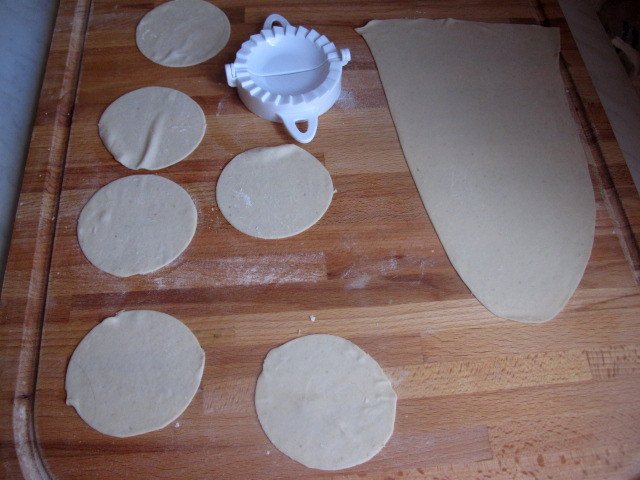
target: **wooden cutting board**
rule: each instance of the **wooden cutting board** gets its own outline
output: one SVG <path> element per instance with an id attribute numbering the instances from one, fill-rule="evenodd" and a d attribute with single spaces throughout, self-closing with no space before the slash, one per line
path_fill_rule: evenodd
<path id="1" fill-rule="evenodd" d="M 465 0 L 426 2 L 270 2 L 219 0 L 233 26 L 230 42 L 218 56 L 202 65 L 177 70 L 148 62 L 135 48 L 135 25 L 158 1 L 108 0 L 62 0 L 50 53 L 23 185 L 2 296 L 1 366 L 2 414 L 1 434 L 4 477 L 76 479 L 171 478 L 373 478 L 482 479 L 636 478 L 640 473 L 640 300 L 638 253 L 633 235 L 640 235 L 640 201 L 592 85 L 555 1 L 540 5 L 526 1 Z M 372 56 L 363 39 L 352 30 L 372 18 L 452 17 L 469 20 L 548 24 L 562 28 L 563 71 L 587 151 L 598 205 L 594 249 L 581 285 L 563 312 L 553 321 L 539 325 L 520 324 L 494 317 L 471 295 L 450 264 L 426 214 L 404 160 Z M 289 239 L 268 242 L 243 235 L 226 223 L 215 203 L 215 181 L 227 161 L 246 149 L 292 142 L 281 125 L 262 120 L 247 111 L 224 79 L 224 64 L 232 61 L 241 43 L 274 11 L 295 23 L 315 27 L 341 47 L 350 47 L 353 59 L 344 71 L 343 94 L 333 109 L 321 117 L 317 138 L 305 148 L 322 161 L 333 177 L 337 193 L 326 216 L 309 231 Z M 204 108 L 208 126 L 204 141 L 188 159 L 158 173 L 182 185 L 196 202 L 200 222 L 192 244 L 175 263 L 151 275 L 122 279 L 105 274 L 90 265 L 80 251 L 75 235 L 78 213 L 93 193 L 111 180 L 135 173 L 116 163 L 100 142 L 96 124 L 107 104 L 128 91 L 151 84 L 176 88 L 193 97 Z M 320 332 L 340 335 L 352 340 L 378 360 L 393 381 L 399 396 L 395 433 L 386 448 L 369 463 L 333 474 L 307 469 L 277 452 L 262 432 L 253 408 L 253 388 L 266 352 L 296 336 Z M 193 330 L 206 352 L 207 360 L 200 390 L 178 422 L 160 431 L 126 439 L 110 438 L 90 429 L 65 402 L 64 377 L 68 359 L 81 338 L 102 319 L 124 309 L 155 309 L 178 317 Z"/>

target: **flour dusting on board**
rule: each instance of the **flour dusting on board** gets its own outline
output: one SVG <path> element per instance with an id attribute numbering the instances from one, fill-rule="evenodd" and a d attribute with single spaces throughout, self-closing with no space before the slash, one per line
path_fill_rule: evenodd
<path id="1" fill-rule="evenodd" d="M 354 264 L 349 267 L 342 273 L 341 277 L 347 281 L 346 286 L 349 289 L 361 289 L 367 286 L 369 282 L 376 278 L 384 277 L 398 270 L 398 260 L 394 257 L 377 260 L 371 260 L 364 262 Z"/>
<path id="2" fill-rule="evenodd" d="M 220 271 L 227 284 L 240 285 L 259 285 L 306 282 L 316 282 L 327 275 L 324 267 L 324 253 L 312 253 L 310 254 L 299 254 L 269 255 L 257 257 L 233 257 L 220 260 L 216 266 Z"/>
<path id="3" fill-rule="evenodd" d="M 356 108 L 356 100 L 353 92 L 347 89 L 343 88 L 336 104 L 342 108 L 348 110 L 352 110 Z"/>
<path id="4" fill-rule="evenodd" d="M 168 277 L 165 282 L 164 288 L 187 288 L 193 285 L 216 287 L 231 286 L 248 286 L 278 284 L 305 283 L 314 283 L 327 278 L 327 270 L 324 252 L 308 252 L 294 254 L 243 256 L 227 257 L 203 262 L 203 267 L 196 272 L 185 272 L 185 274 L 174 279 Z"/>

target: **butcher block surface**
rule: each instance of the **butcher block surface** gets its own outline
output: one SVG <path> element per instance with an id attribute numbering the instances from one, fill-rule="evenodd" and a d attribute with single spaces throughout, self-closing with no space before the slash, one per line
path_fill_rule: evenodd
<path id="1" fill-rule="evenodd" d="M 22 188 L 2 296 L 0 343 L 2 476 L 8 478 L 107 479 L 159 478 L 216 479 L 392 478 L 455 479 L 635 479 L 640 477 L 640 296 L 637 242 L 640 232 L 640 201 L 605 115 L 556 2 L 465 0 L 421 2 L 248 1 L 218 0 L 232 24 L 231 40 L 214 59 L 197 66 L 175 69 L 150 63 L 135 47 L 135 27 L 142 16 L 161 1 L 103 0 L 61 0 Z M 473 297 L 450 264 L 425 211 L 402 154 L 373 58 L 362 38 L 353 29 L 372 19 L 420 17 L 545 24 L 562 28 L 561 66 L 578 127 L 589 158 L 597 205 L 597 222 L 593 251 L 582 282 L 563 312 L 547 324 L 527 325 L 496 318 Z M 289 239 L 268 241 L 251 238 L 233 229 L 217 209 L 214 186 L 223 167 L 238 153 L 256 147 L 293 143 L 282 126 L 251 115 L 225 81 L 224 64 L 232 62 L 241 43 L 258 30 L 269 13 L 280 13 L 295 25 L 312 26 L 353 55 L 343 72 L 343 93 L 334 107 L 320 118 L 317 138 L 304 147 L 327 167 L 337 191 L 326 215 L 308 231 Z M 153 274 L 118 279 L 95 268 L 84 258 L 75 236 L 78 214 L 91 195 L 110 181 L 136 173 L 117 163 L 101 143 L 96 123 L 106 106 L 129 90 L 154 85 L 176 88 L 191 96 L 205 111 L 208 129 L 200 146 L 184 161 L 157 172 L 186 188 L 198 208 L 198 227 L 192 243 L 178 260 Z M 348 338 L 376 358 L 392 381 L 399 397 L 394 435 L 381 453 L 363 465 L 335 473 L 304 468 L 277 451 L 262 432 L 253 405 L 254 386 L 267 351 L 287 341 L 310 333 L 330 333 Z M 183 415 L 173 424 L 157 432 L 120 440 L 92 431 L 65 402 L 64 377 L 69 358 L 81 338 L 104 318 L 130 309 L 153 309 L 178 317 L 195 333 L 207 355 L 201 388 Z"/>

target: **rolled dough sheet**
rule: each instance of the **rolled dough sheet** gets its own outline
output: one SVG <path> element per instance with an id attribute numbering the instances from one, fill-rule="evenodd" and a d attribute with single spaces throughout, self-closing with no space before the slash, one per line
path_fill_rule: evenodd
<path id="1" fill-rule="evenodd" d="M 353 343 L 338 336 L 320 334 L 300 337 L 270 351 L 265 359 L 262 372 L 256 384 L 255 402 L 258 418 L 265 433 L 276 448 L 294 460 L 308 467 L 326 470 L 338 470 L 366 462 L 382 449 L 393 433 L 397 397 L 388 379 L 377 362 Z"/>
<path id="2" fill-rule="evenodd" d="M 96 267 L 110 274 L 122 277 L 152 272 L 170 263 L 180 255 L 189 244 L 195 232 L 197 221 L 197 212 L 194 204 L 187 192 L 171 180 L 155 175 L 134 175 L 113 181 L 96 192 L 83 209 L 79 217 L 77 233 L 80 246 L 87 259 Z"/>
<path id="3" fill-rule="evenodd" d="M 143 55 L 158 64 L 170 67 L 184 67 L 199 64 L 213 57 L 223 49 L 230 37 L 230 25 L 228 19 L 222 10 L 208 2 L 203 0 L 172 0 L 156 7 L 144 16 L 139 23 L 136 30 L 136 42 Z"/>
<path id="4" fill-rule="evenodd" d="M 116 437 L 128 437 L 160 429 L 172 422 L 186 409 L 198 389 L 204 368 L 205 354 L 193 333 L 179 320 L 162 312 L 141 310 L 120 312 L 117 316 L 105 319 L 88 333 L 76 348 L 70 360 L 66 375 L 67 404 L 73 406 L 84 421 L 99 432 Z"/>
<path id="5" fill-rule="evenodd" d="M 453 266 L 478 300 L 499 317 L 528 322 L 539 322 L 551 319 L 561 310 L 579 284 L 591 252 L 595 222 L 595 202 L 585 154 L 568 106 L 558 64 L 560 40 L 558 29 L 527 25 L 487 24 L 463 21 L 422 19 L 374 21 L 359 29 L 374 55 L 404 153 L 423 202 Z"/>
<path id="6" fill-rule="evenodd" d="M 100 136 L 104 144 L 118 162 L 131 169 L 157 170 L 174 164 L 185 158 L 195 150 L 204 136 L 206 128 L 205 116 L 199 105 L 187 95 L 174 89 L 154 86 L 137 89 L 118 98 L 105 110 L 98 124 Z"/>
<path id="7" fill-rule="evenodd" d="M 311 227 L 324 215 L 330 205 L 333 194 L 333 184 L 329 173 L 315 157 L 296 145 L 282 145 L 277 147 L 257 148 L 246 151 L 235 157 L 224 169 L 219 178 L 216 189 L 217 203 L 223 215 L 233 226 L 245 234 L 264 239 L 277 239 L 295 235 Z"/>

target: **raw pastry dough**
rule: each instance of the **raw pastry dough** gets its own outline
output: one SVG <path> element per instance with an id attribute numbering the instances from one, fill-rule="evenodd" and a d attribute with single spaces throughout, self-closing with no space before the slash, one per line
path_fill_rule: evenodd
<path id="1" fill-rule="evenodd" d="M 568 105 L 558 63 L 560 43 L 559 30 L 537 26 L 489 24 L 451 20 L 376 20 L 359 30 L 373 52 L 404 153 L 428 214 L 454 267 L 478 300 L 497 316 L 528 322 L 542 322 L 555 316 L 565 305 L 580 281 L 591 252 L 595 222 L 595 202 L 585 155 Z"/>
<path id="2" fill-rule="evenodd" d="M 170 263 L 186 249 L 196 231 L 197 211 L 188 193 L 174 182 L 156 175 L 134 175 L 113 181 L 95 193 L 83 209 L 79 217 L 77 233 L 81 249 L 91 263 L 105 272 L 121 277 L 152 272 Z"/>
<path id="3" fill-rule="evenodd" d="M 140 310 L 122 312 L 101 322 L 86 335 L 74 351 L 68 366 L 66 376 L 67 404 L 73 406 L 84 421 L 99 432 L 116 437 L 127 437 L 160 429 L 176 419 L 187 407 L 198 389 L 204 368 L 205 354 L 192 332 L 176 318 L 160 312 Z"/>
<path id="4" fill-rule="evenodd" d="M 277 239 L 295 235 L 309 228 L 322 217 L 330 205 L 333 194 L 333 184 L 329 173 L 315 157 L 296 145 L 284 145 L 276 147 L 257 148 L 246 151 L 237 156 L 225 167 L 218 180 L 216 193 L 218 206 L 225 217 L 234 227 L 248 235 L 265 239 Z"/>
<path id="5" fill-rule="evenodd" d="M 136 30 L 136 42 L 142 54 L 151 60 L 161 65 L 171 67 L 183 67 L 195 65 L 205 61 L 213 57 L 224 48 L 230 38 L 230 25 L 228 19 L 222 10 L 206 1 L 200 0 L 172 0 L 161 5 L 148 12 L 139 23 Z"/>
<path id="6" fill-rule="evenodd" d="M 382 449 L 393 433 L 397 397 L 388 379 L 376 361 L 353 343 L 340 337 L 322 334 L 300 337 L 270 351 L 265 359 L 262 372 L 256 384 L 255 403 L 258 417 L 264 431 L 276 448 L 294 460 L 308 467 L 326 470 L 337 470 L 360 464 L 370 459 Z"/>
<path id="7" fill-rule="evenodd" d="M 118 98 L 105 110 L 98 124 L 100 136 L 104 144 L 118 162 L 132 169 L 157 170 L 176 163 L 183 159 L 193 152 L 203 138 L 206 128 L 205 116 L 199 105 L 187 95 L 174 89 L 159 87 L 145 87 L 128 93 Z"/>

